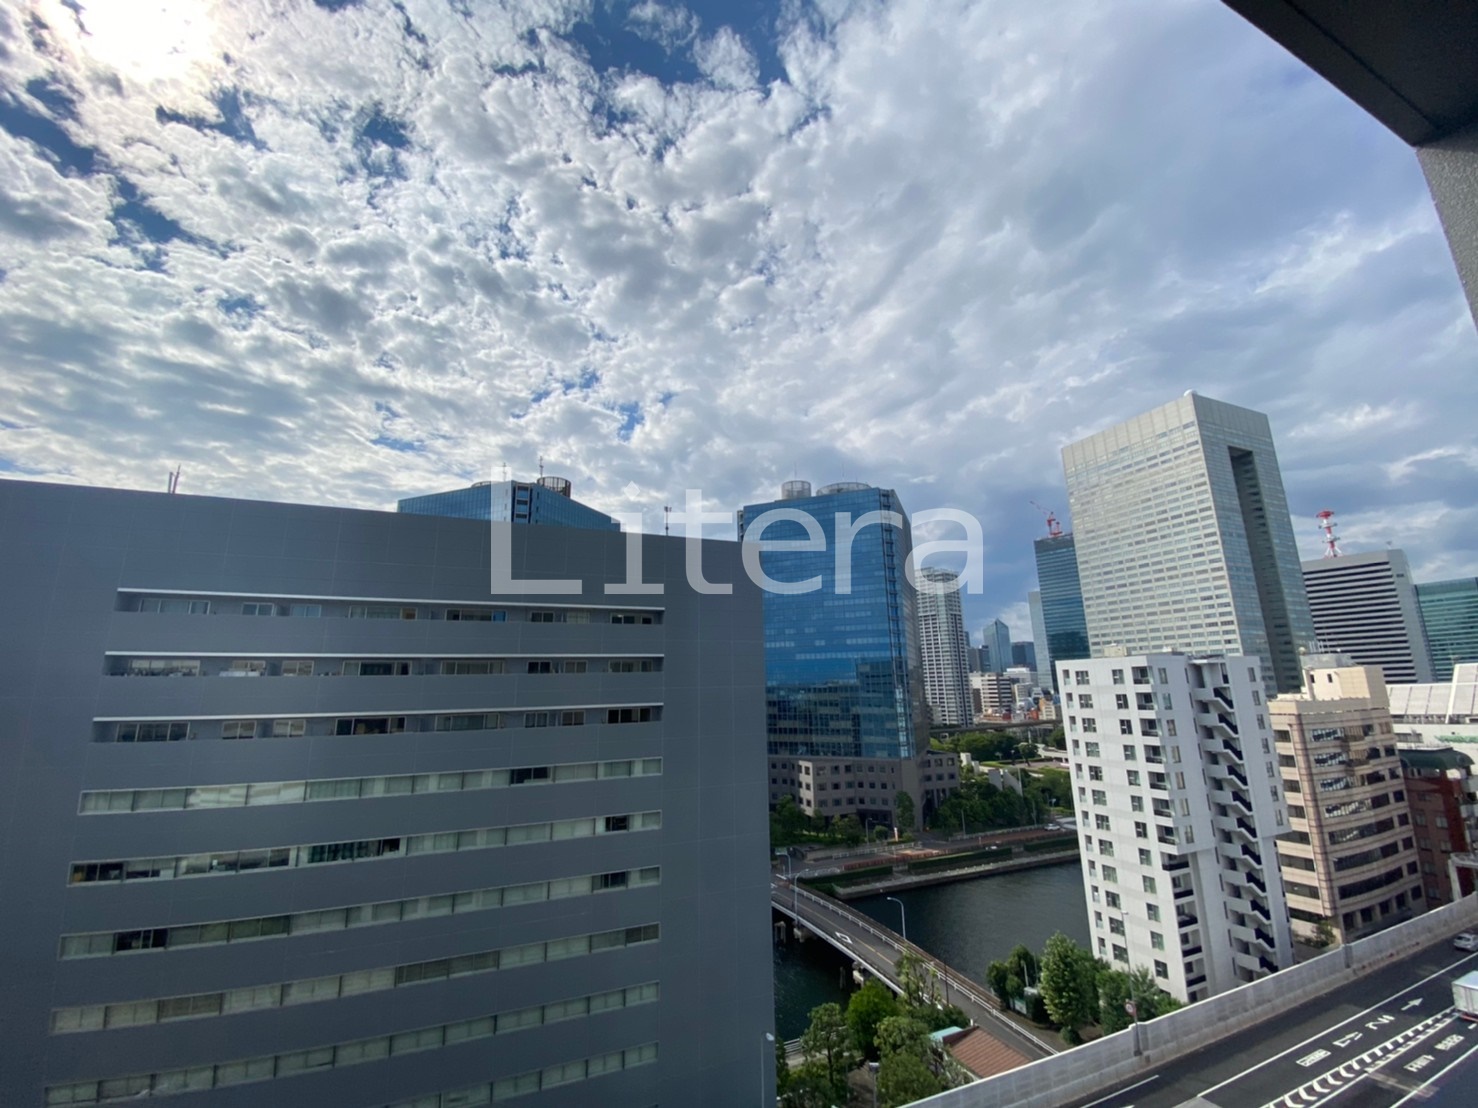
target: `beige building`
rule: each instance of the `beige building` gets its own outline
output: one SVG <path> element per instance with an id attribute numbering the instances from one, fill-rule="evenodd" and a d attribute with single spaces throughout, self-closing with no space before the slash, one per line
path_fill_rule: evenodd
<path id="1" fill-rule="evenodd" d="M 1352 665 L 1345 655 L 1305 655 L 1304 693 L 1279 696 L 1268 705 L 1288 809 L 1290 831 L 1278 842 L 1278 855 L 1294 931 L 1301 938 L 1316 938 L 1323 919 L 1341 943 L 1370 934 L 1426 911 L 1420 867 L 1381 667 Z"/>
<path id="2" fill-rule="evenodd" d="M 932 750 L 917 759 L 892 759 L 789 757 L 772 755 L 769 760 L 771 806 L 788 794 L 807 815 L 834 819 L 852 814 L 865 823 L 894 828 L 897 793 L 906 792 L 914 802 L 914 826 L 897 830 L 914 830 L 959 783 L 959 755 Z"/>

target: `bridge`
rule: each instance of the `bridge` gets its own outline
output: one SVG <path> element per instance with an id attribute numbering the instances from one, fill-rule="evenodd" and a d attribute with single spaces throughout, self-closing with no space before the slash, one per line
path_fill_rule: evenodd
<path id="1" fill-rule="evenodd" d="M 941 1001 L 960 1007 L 975 1025 L 1029 1060 L 1039 1060 L 1056 1053 L 1057 1048 L 1007 1018 L 989 990 L 867 916 L 834 899 L 810 891 L 780 876 L 771 881 L 772 907 L 868 971 L 896 992 L 901 992 L 896 966 L 899 957 L 906 951 L 912 953 L 939 981 Z"/>

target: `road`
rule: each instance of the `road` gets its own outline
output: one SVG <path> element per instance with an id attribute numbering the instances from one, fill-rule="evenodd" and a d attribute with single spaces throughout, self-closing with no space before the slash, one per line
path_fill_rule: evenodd
<path id="1" fill-rule="evenodd" d="M 1445 940 L 1293 1010 L 1238 1033 L 1108 1095 L 1078 1101 L 1076 1108 L 1311 1108 L 1337 1100 L 1337 1108 L 1388 1108 L 1409 1104 L 1433 1108 L 1469 1108 L 1478 1102 L 1478 1024 L 1459 1020 L 1452 1007 L 1451 981 L 1478 966 L 1478 954 L 1459 954 Z"/>
<path id="2" fill-rule="evenodd" d="M 941 999 L 957 1006 L 977 1025 L 1031 1061 L 1048 1056 L 1054 1052 L 1045 1042 L 1003 1017 L 979 984 L 966 979 L 912 944 L 906 944 L 886 928 L 832 900 L 793 886 L 782 877 L 772 881 L 772 905 L 788 915 L 794 908 L 811 930 L 844 954 L 884 974 L 885 978 L 896 986 L 896 960 L 905 948 L 910 949 L 935 970 L 941 981 Z"/>

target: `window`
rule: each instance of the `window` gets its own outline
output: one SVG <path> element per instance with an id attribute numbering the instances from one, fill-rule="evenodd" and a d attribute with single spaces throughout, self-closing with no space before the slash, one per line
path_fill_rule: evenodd
<path id="1" fill-rule="evenodd" d="M 1154 972 L 1156 977 L 1162 979 L 1168 979 L 1168 967 L 1164 961 L 1156 960 L 1154 963 Z"/>
<path id="2" fill-rule="evenodd" d="M 1112 857 L 1115 853 L 1112 841 L 1105 839 L 1101 839 L 1099 843 L 1100 848 L 1099 853 L 1105 856 Z M 1109 876 L 1109 872 L 1110 867 L 1105 867 L 1105 880 L 1114 880 L 1114 878 Z"/>
<path id="3" fill-rule="evenodd" d="M 1116 867 L 1105 865 L 1102 871 L 1103 880 L 1109 884 L 1117 883 L 1117 874 Z M 1117 898 L 1117 894 L 1110 894 L 1114 897 L 1110 904 L 1111 907 L 1118 907 Z M 1104 843 L 1104 847 L 1111 844 Z"/>
<path id="4" fill-rule="evenodd" d="M 507 610 L 482 608 L 448 608 L 445 613 L 445 619 L 449 621 L 504 622 L 507 618 Z"/>
<path id="5" fill-rule="evenodd" d="M 1124 684 L 1124 671 L 1121 669 L 1111 669 L 1111 682 L 1116 685 L 1120 685 Z"/>
<path id="6" fill-rule="evenodd" d="M 1165 725 L 1165 733 L 1167 737 L 1177 737 L 1177 725 L 1175 719 L 1168 718 L 1164 721 Z"/>
<path id="7" fill-rule="evenodd" d="M 1131 810 L 1135 812 L 1144 812 L 1144 802 L 1142 797 L 1134 794 L 1131 798 Z"/>
<path id="8" fill-rule="evenodd" d="M 311 660 L 289 660 L 283 662 L 281 670 L 282 676 L 292 677 L 313 676 L 315 663 Z"/>
<path id="9" fill-rule="evenodd" d="M 1154 877 L 1145 874 L 1142 878 L 1143 891 L 1149 894 L 1154 894 L 1157 892 L 1156 881 Z"/>
<path id="10" fill-rule="evenodd" d="M 1136 770 L 1128 770 L 1126 773 L 1127 784 L 1132 787 L 1138 787 L 1141 783 L 1140 772 Z"/>
<path id="11" fill-rule="evenodd" d="M 292 738 L 303 737 L 306 732 L 306 719 L 299 718 L 295 719 L 278 719 L 272 721 L 271 733 L 273 737 L 283 737 Z"/>
<path id="12" fill-rule="evenodd" d="M 1135 761 L 1137 757 L 1137 748 L 1132 744 L 1123 744 L 1123 756 L 1125 761 Z"/>
<path id="13" fill-rule="evenodd" d="M 276 614 L 276 607 L 273 603 L 259 602 L 251 602 L 242 604 L 242 614 L 249 616 L 272 616 Z"/>
<path id="14" fill-rule="evenodd" d="M 150 597 L 140 601 L 139 611 L 166 614 L 210 614 L 210 602 L 203 600 L 188 600 L 176 598 L 164 598 Z"/>
<path id="15" fill-rule="evenodd" d="M 1096 764 L 1089 767 L 1089 780 L 1096 782 L 1100 782 L 1104 780 L 1104 773 L 1102 767 Z"/>
<path id="16" fill-rule="evenodd" d="M 1089 709 L 1093 708 L 1093 700 L 1091 694 L 1085 693 L 1079 695 L 1079 707 Z"/>
<path id="17" fill-rule="evenodd" d="M 1153 865 L 1153 857 L 1150 851 L 1143 848 L 1138 848 L 1138 860 L 1140 865 L 1147 866 Z"/>
<path id="18" fill-rule="evenodd" d="M 1132 720 L 1122 718 L 1119 722 L 1119 730 L 1121 735 L 1132 735 L 1134 732 Z"/>
<path id="19" fill-rule="evenodd" d="M 1107 802 L 1105 790 L 1092 790 L 1092 803 L 1101 806 L 1105 806 Z"/>
<path id="20" fill-rule="evenodd" d="M 189 726 L 185 721 L 169 722 L 123 723 L 117 726 L 116 741 L 127 742 L 181 741 L 190 737 Z"/>
<path id="21" fill-rule="evenodd" d="M 417 618 L 417 609 L 413 607 L 402 607 L 394 605 L 350 605 L 347 613 L 349 618 L 378 619 L 397 619 L 412 620 Z"/>
<path id="22" fill-rule="evenodd" d="M 1086 733 L 1096 733 L 1096 720 L 1092 717 L 1083 717 L 1082 722 L 1082 730 Z"/>
<path id="23" fill-rule="evenodd" d="M 1136 838 L 1143 839 L 1148 839 L 1147 823 L 1140 821 L 1136 821 L 1134 826 Z M 1147 855 L 1148 851 L 1141 851 L 1141 855 Z"/>
<path id="24" fill-rule="evenodd" d="M 1119 693 L 1115 695 L 1115 706 L 1117 710 L 1128 710 L 1129 706 L 1128 697 L 1126 693 Z"/>
<path id="25" fill-rule="evenodd" d="M 655 659 L 615 659 L 608 662 L 608 671 L 614 673 L 653 672 L 661 667 Z"/>
<path id="26" fill-rule="evenodd" d="M 650 624 L 656 622 L 652 613 L 612 613 L 609 620 L 613 624 L 625 625 Z"/>
<path id="27" fill-rule="evenodd" d="M 129 660 L 126 672 L 128 676 L 198 676 L 200 672 L 200 661 L 192 659 L 176 659 L 149 658 Z"/>
<path id="28" fill-rule="evenodd" d="M 406 717 L 351 717 L 336 720 L 335 734 L 339 736 L 380 735 L 406 731 Z"/>
<path id="29" fill-rule="evenodd" d="M 440 731 L 457 731 L 495 729 L 501 726 L 501 715 L 497 713 L 463 713 L 442 715 L 436 717 L 435 730 Z"/>
<path id="30" fill-rule="evenodd" d="M 1147 917 L 1150 922 L 1159 922 L 1161 918 L 1160 909 L 1158 905 L 1151 903 L 1146 906 Z"/>
<path id="31" fill-rule="evenodd" d="M 1100 757 L 1100 748 L 1098 742 L 1087 742 L 1085 745 L 1085 756 L 1091 758 L 1096 758 Z"/>
<path id="32" fill-rule="evenodd" d="M 222 739 L 251 739 L 256 737 L 256 720 L 226 720 L 222 726 Z"/>
<path id="33" fill-rule="evenodd" d="M 606 722 L 610 724 L 644 722 L 649 722 L 659 718 L 660 709 L 649 707 L 639 708 L 616 708 L 608 709 Z"/>
<path id="34" fill-rule="evenodd" d="M 1107 831 L 1111 830 L 1110 819 L 1107 815 L 1100 813 L 1095 815 L 1095 825 L 1097 830 L 1102 831 Z"/>
<path id="35" fill-rule="evenodd" d="M 1079 686 L 1085 686 L 1089 684 L 1089 675 L 1088 671 L 1074 671 L 1074 683 Z"/>
<path id="36" fill-rule="evenodd" d="M 411 665 L 410 661 L 365 660 L 363 661 L 346 661 L 343 665 L 343 674 L 347 676 L 402 676 L 411 674 Z"/>
<path id="37" fill-rule="evenodd" d="M 446 675 L 497 675 L 505 672 L 504 663 L 501 659 L 483 659 L 479 660 L 467 660 L 445 661 L 441 662 L 441 674 Z"/>
<path id="38" fill-rule="evenodd" d="M 322 616 L 322 607 L 318 604 L 290 604 L 288 608 L 289 615 L 295 617 L 318 618 Z"/>

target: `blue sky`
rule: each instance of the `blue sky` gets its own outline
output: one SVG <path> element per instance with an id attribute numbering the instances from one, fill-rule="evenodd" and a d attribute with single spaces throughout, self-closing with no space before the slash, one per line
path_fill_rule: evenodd
<path id="1" fill-rule="evenodd" d="M 1000 613 L 1023 634 L 1039 503 L 1065 511 L 1060 446 L 1190 389 L 1269 413 L 1301 543 L 1318 554 L 1317 510 L 1337 510 L 1347 550 L 1404 547 L 1420 580 L 1478 572 L 1477 446 L 1472 432 L 1478 339 L 1413 154 L 1216 0 L 1138 0 L 1131 12 L 1098 3 L 788 0 L 777 3 L 392 0 L 273 2 L 0 0 L 0 475 L 161 489 L 177 463 L 187 492 L 369 506 L 539 464 L 573 479 L 579 497 L 607 511 L 642 511 L 651 529 L 693 486 L 713 511 L 771 498 L 784 478 L 861 479 L 897 488 L 907 508 L 961 507 L 984 522 L 987 593 L 966 600 L 972 630 Z"/>

